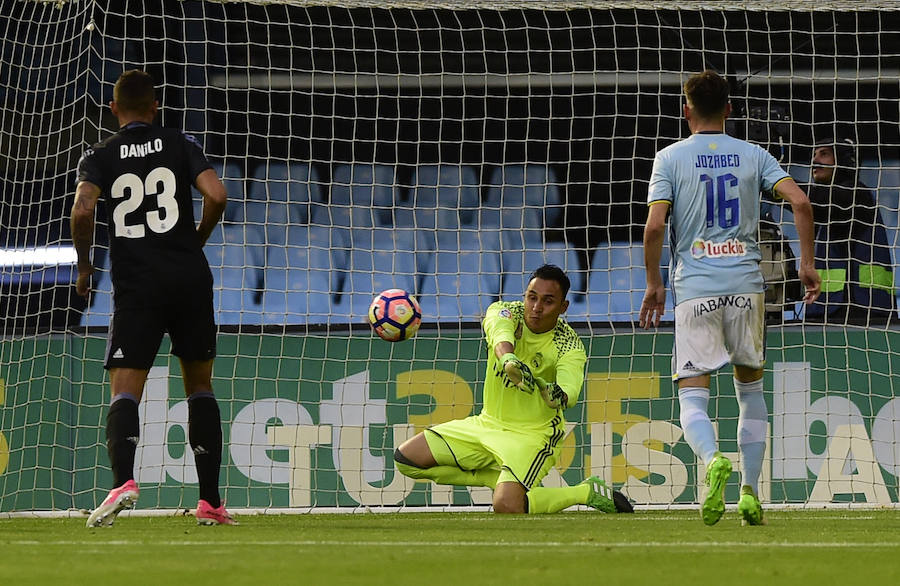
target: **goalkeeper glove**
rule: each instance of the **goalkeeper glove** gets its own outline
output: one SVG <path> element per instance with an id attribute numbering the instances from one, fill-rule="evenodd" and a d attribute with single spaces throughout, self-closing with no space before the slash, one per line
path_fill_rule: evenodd
<path id="1" fill-rule="evenodd" d="M 515 386 L 524 392 L 531 394 L 538 390 L 547 406 L 553 409 L 566 408 L 568 397 L 559 385 L 555 383 L 550 383 L 539 377 L 534 376 L 527 365 L 512 353 L 507 353 L 500 358 L 505 374 Z"/>
<path id="2" fill-rule="evenodd" d="M 549 383 L 538 377 L 534 377 L 535 386 L 539 389 L 541 395 L 548 407 L 555 409 L 566 408 L 568 399 L 567 395 L 557 383 Z"/>
<path id="3" fill-rule="evenodd" d="M 523 362 L 513 353 L 506 353 L 500 359 L 503 369 L 506 375 L 513 384 L 521 390 L 530 394 L 534 392 L 534 378 L 527 364 Z"/>

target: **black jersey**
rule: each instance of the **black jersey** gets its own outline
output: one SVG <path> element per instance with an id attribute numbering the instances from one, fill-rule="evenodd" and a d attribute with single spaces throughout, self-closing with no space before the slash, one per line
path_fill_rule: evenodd
<path id="1" fill-rule="evenodd" d="M 212 278 L 195 225 L 191 188 L 197 176 L 211 167 L 196 139 L 177 130 L 163 128 L 140 122 L 134 122 L 123 127 L 116 133 L 85 152 L 78 164 L 78 181 L 85 181 L 98 185 L 106 202 L 110 249 L 110 262 L 116 307 L 159 305 L 167 295 L 176 295 L 186 287 L 211 287 Z"/>

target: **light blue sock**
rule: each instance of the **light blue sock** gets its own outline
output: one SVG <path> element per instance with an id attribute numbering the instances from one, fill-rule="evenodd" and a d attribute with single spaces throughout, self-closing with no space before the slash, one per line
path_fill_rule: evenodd
<path id="1" fill-rule="evenodd" d="M 701 458 L 707 466 L 718 450 L 715 432 L 707 412 L 709 396 L 709 389 L 700 387 L 686 387 L 679 389 L 680 420 L 685 439 L 696 455 Z"/>
<path id="2" fill-rule="evenodd" d="M 738 438 L 738 445 L 741 456 L 742 485 L 750 486 L 758 495 L 758 483 L 764 457 L 765 451 L 768 417 L 768 413 L 763 394 L 762 379 L 748 383 L 742 383 L 735 379 L 734 384 L 740 411 L 737 434 Z"/>

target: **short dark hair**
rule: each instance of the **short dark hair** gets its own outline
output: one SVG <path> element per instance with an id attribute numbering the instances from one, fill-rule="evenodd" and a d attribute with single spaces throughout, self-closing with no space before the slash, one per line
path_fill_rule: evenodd
<path id="1" fill-rule="evenodd" d="M 724 112 L 729 100 L 729 87 L 727 81 L 713 70 L 707 70 L 691 76 L 684 85 L 684 91 L 690 105 L 697 114 L 704 118 L 712 118 L 720 115 Z"/>
<path id="2" fill-rule="evenodd" d="M 152 77 L 144 71 L 138 70 L 130 70 L 122 73 L 114 86 L 114 100 L 120 110 L 132 113 L 145 113 L 151 110 L 156 99 L 154 83 Z"/>
<path id="3" fill-rule="evenodd" d="M 817 138 L 814 145 L 814 150 L 823 147 L 831 147 L 834 154 L 836 167 L 856 170 L 859 165 L 856 145 L 856 141 L 850 136 L 844 133 L 838 132 L 833 135 Z"/>
<path id="4" fill-rule="evenodd" d="M 535 278 L 539 278 L 545 280 L 552 280 L 558 283 L 562 291 L 562 297 L 565 298 L 570 288 L 570 280 L 561 268 L 552 264 L 544 264 L 533 271 L 529 279 L 529 282 Z"/>

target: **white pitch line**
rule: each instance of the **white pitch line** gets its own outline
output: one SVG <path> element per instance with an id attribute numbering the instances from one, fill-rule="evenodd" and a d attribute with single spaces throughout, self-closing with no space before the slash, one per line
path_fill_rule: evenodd
<path id="1" fill-rule="evenodd" d="M 626 543 L 594 542 L 542 542 L 496 541 L 492 542 L 476 541 L 359 541 L 325 540 L 204 541 L 174 541 L 102 540 L 57 540 L 51 541 L 29 540 L 0 540 L 0 545 L 9 546 L 53 546 L 109 546 L 158 545 L 180 547 L 196 545 L 206 547 L 210 545 L 232 547 L 264 546 L 315 547 L 325 546 L 384 547 L 439 547 L 443 548 L 462 547 L 499 547 L 544 548 L 551 547 L 570 548 L 574 547 L 593 548 L 668 548 L 668 549 L 713 547 L 717 549 L 728 548 L 748 548 L 761 549 L 784 548 L 880 548 L 900 548 L 900 541 L 884 542 L 771 542 L 761 543 L 705 541 L 701 542 L 630 542 Z"/>

